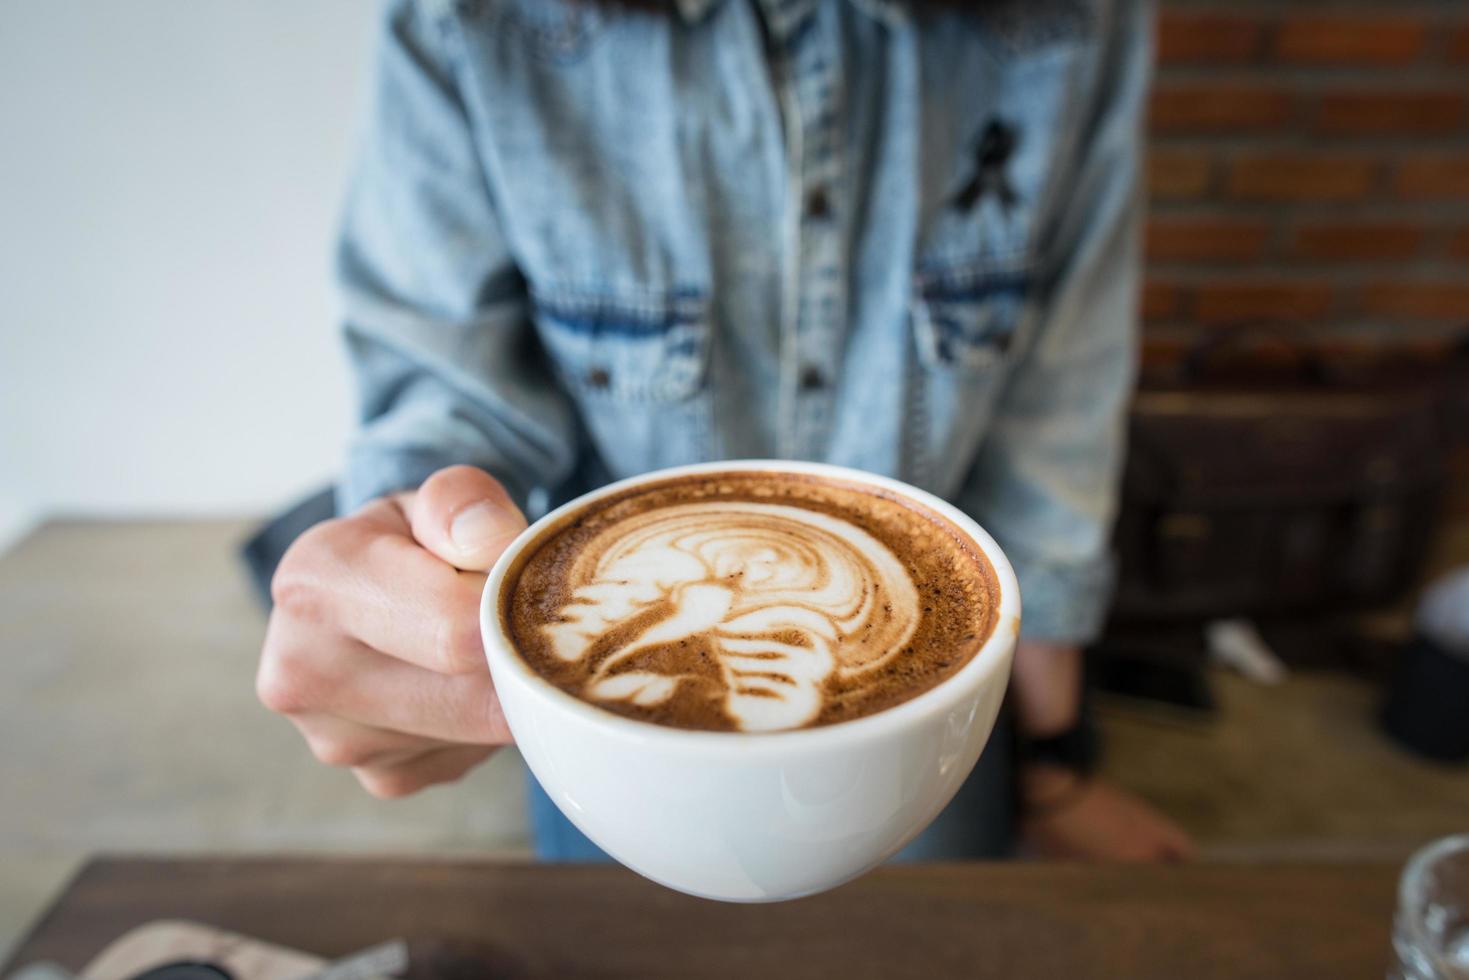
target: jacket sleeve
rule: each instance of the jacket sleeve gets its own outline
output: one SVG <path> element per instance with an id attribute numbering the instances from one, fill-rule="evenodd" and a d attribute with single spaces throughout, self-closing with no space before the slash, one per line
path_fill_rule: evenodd
<path id="1" fill-rule="evenodd" d="M 1070 174 L 1055 194 L 1040 250 L 1037 317 L 1023 339 L 990 430 L 957 500 L 997 539 L 1014 565 L 1021 588 L 1025 637 L 1080 644 L 1094 638 L 1105 616 L 1111 593 L 1110 536 L 1124 451 L 1125 415 L 1134 376 L 1140 280 L 1141 166 L 1144 108 L 1151 57 L 1151 5 L 1119 0 L 1103 33 L 1090 105 L 1083 111 L 1073 159 L 1063 162 Z"/>
<path id="2" fill-rule="evenodd" d="M 575 420 L 569 401 L 550 375 L 529 323 L 526 291 L 507 246 L 458 89 L 450 26 L 414 0 L 392 0 L 383 11 L 369 118 L 344 210 L 336 258 L 346 345 L 359 396 L 360 425 L 350 443 L 338 504 L 344 513 L 379 495 L 416 486 L 436 469 L 459 462 L 479 466 L 499 478 L 522 508 L 535 490 L 559 483 L 574 465 Z"/>

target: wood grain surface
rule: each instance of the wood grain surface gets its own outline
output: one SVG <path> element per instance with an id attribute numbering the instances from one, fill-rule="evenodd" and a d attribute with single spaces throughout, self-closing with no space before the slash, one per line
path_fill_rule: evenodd
<path id="1" fill-rule="evenodd" d="M 89 862 L 16 950 L 10 967 L 45 958 L 75 969 L 133 925 L 164 917 L 192 919 L 302 950 L 335 957 L 396 936 L 424 942 L 468 942 L 485 951 L 490 975 L 516 977 L 890 978 L 894 977 L 1051 978 L 1381 978 L 1388 960 L 1396 865 L 1199 865 L 1176 867 L 972 864 L 887 867 L 825 895 L 777 905 L 729 905 L 685 897 L 614 866 L 541 866 L 484 862 L 362 859 L 101 859 Z"/>

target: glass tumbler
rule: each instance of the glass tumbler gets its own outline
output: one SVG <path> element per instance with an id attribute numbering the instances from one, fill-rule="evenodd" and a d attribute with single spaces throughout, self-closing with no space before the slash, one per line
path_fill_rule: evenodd
<path id="1" fill-rule="evenodd" d="M 1392 980 L 1469 980 L 1469 833 L 1437 840 L 1414 854 L 1406 866 L 1400 881 L 1398 903 L 1393 933 L 1396 968 L 1388 974 Z"/>

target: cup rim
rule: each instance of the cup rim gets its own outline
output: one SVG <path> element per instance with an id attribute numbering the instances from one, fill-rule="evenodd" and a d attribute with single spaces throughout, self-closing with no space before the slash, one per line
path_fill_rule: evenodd
<path id="1" fill-rule="evenodd" d="M 1007 673 L 1021 622 L 1021 601 L 1015 573 L 999 545 L 977 522 L 945 500 L 896 479 L 833 464 L 763 459 L 698 463 L 663 469 L 610 483 L 553 509 L 526 528 L 504 551 L 490 571 L 480 598 L 480 626 L 487 660 L 497 688 L 507 681 L 519 684 L 526 694 L 550 708 L 610 735 L 665 749 L 736 755 L 746 758 L 885 738 L 948 712 L 1003 670 Z M 935 511 L 973 541 L 993 569 L 999 585 L 999 601 L 992 633 L 961 669 L 929 689 L 896 705 L 853 719 L 820 726 L 765 732 L 734 732 L 676 728 L 618 714 L 573 696 L 539 674 L 519 655 L 500 615 L 499 591 L 518 556 L 549 527 L 564 517 L 605 497 L 651 483 L 697 475 L 754 471 L 820 476 L 885 490 Z"/>

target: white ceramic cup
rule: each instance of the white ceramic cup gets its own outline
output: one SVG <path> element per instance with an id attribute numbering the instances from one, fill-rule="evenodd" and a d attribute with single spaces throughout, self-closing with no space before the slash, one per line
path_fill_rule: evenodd
<path id="1" fill-rule="evenodd" d="M 907 844 L 947 805 L 976 763 L 992 729 L 1006 687 L 1020 621 L 1020 594 L 1011 566 L 993 539 L 956 507 L 902 482 L 840 467 L 783 461 L 740 461 L 677 467 L 621 481 L 572 501 L 537 521 L 508 547 L 489 574 L 481 605 L 481 626 L 490 669 L 508 723 L 524 759 L 549 796 L 573 824 L 614 859 L 656 882 L 698 896 L 736 902 L 778 901 L 821 891 L 863 874 Z M 857 719 L 820 727 L 765 733 L 691 731 L 630 719 L 577 699 L 538 675 L 514 650 L 501 615 L 500 593 L 518 556 L 565 516 L 630 487 L 679 477 L 748 470 L 821 476 L 895 493 L 940 514 L 974 542 L 996 572 L 1000 605 L 991 637 L 957 673 L 908 701 Z"/>

